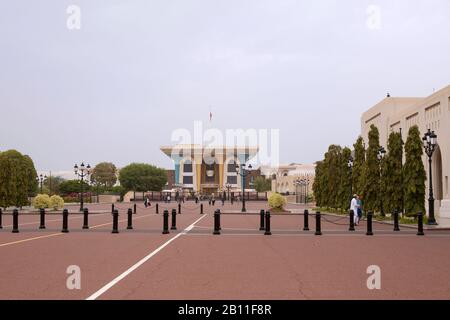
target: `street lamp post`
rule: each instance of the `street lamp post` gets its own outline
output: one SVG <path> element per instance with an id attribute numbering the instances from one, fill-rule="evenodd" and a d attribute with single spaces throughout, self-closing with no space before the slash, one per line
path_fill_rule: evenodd
<path id="1" fill-rule="evenodd" d="M 348 166 L 350 174 L 350 202 L 353 197 L 353 172 L 354 160 L 352 156 L 350 156 L 348 160 Z"/>
<path id="2" fill-rule="evenodd" d="M 250 173 L 252 169 L 252 165 L 250 163 L 247 167 L 245 163 L 240 166 L 238 165 L 236 165 L 236 173 L 242 177 L 242 207 L 241 212 L 246 212 L 245 201 L 245 190 L 246 178 Z"/>
<path id="3" fill-rule="evenodd" d="M 305 205 L 309 204 L 308 203 L 308 194 L 310 181 L 309 177 L 306 177 L 305 180 Z"/>
<path id="4" fill-rule="evenodd" d="M 40 194 L 42 194 L 43 187 L 43 183 L 47 178 L 47 176 L 45 175 L 40 174 L 37 178 L 36 178 L 39 184 L 40 188 Z"/>
<path id="5" fill-rule="evenodd" d="M 296 203 L 301 203 L 301 198 L 300 191 L 299 191 L 302 184 L 301 179 L 298 179 L 294 181 L 294 183 L 296 187 Z"/>
<path id="6" fill-rule="evenodd" d="M 308 201 L 307 199 L 309 182 L 310 182 L 309 178 L 305 177 L 305 178 L 298 179 L 294 181 L 294 183 L 296 186 L 296 202 L 299 203 L 303 202 L 306 205 Z M 301 190 L 301 195 L 298 191 L 299 187 L 298 189 L 299 186 Z"/>
<path id="7" fill-rule="evenodd" d="M 437 136 L 434 131 L 433 132 L 429 128 L 427 132 L 424 136 L 422 140 L 423 140 L 425 152 L 428 157 L 429 165 L 429 197 L 428 201 L 429 205 L 429 210 L 428 225 L 437 225 L 437 223 L 434 214 L 434 196 L 433 191 L 432 168 L 432 155 L 436 149 L 437 143 Z"/>
<path id="8" fill-rule="evenodd" d="M 382 183 L 382 162 L 386 154 L 386 149 L 385 151 L 384 147 L 380 146 L 377 156 L 379 163 L 379 180 L 380 194 L 379 192 L 380 200 L 380 212 L 382 216 L 384 216 L 383 199 L 383 195 L 381 191 Z"/>
<path id="9" fill-rule="evenodd" d="M 404 186 L 403 167 L 403 150 L 404 142 L 402 136 L 402 128 L 399 128 L 400 138 L 401 138 L 402 152 L 402 156 L 400 164 L 401 164 L 401 173 L 402 171 L 401 178 L 401 191 L 402 189 L 401 196 L 401 214 L 403 218 L 404 212 Z"/>
<path id="10" fill-rule="evenodd" d="M 85 178 L 87 178 L 90 174 L 90 170 L 91 168 L 89 164 L 85 167 L 84 162 L 82 162 L 79 168 L 77 164 L 75 164 L 74 168 L 74 172 L 76 176 L 80 178 L 80 187 L 81 191 L 80 196 L 80 211 L 83 211 L 84 207 L 84 185 L 83 183 Z"/>

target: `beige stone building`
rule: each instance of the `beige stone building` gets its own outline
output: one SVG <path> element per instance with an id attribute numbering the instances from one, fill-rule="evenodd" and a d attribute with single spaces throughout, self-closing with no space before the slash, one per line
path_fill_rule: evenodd
<path id="1" fill-rule="evenodd" d="M 433 155 L 432 162 L 433 185 L 435 201 L 435 210 L 436 218 L 448 224 L 450 217 L 450 201 L 449 186 L 450 164 L 450 86 L 448 86 L 427 97 L 418 97 L 410 98 L 389 96 L 371 108 L 363 114 L 361 119 L 362 135 L 367 145 L 368 133 L 372 124 L 376 125 L 380 132 L 380 144 L 386 148 L 389 134 L 393 131 L 402 131 L 402 136 L 405 141 L 410 127 L 417 124 L 422 136 L 429 128 L 437 134 L 437 138 L 438 146 Z M 428 157 L 424 154 L 423 159 L 428 176 Z M 427 197 L 428 199 L 428 183 L 427 185 Z"/>
<path id="2" fill-rule="evenodd" d="M 293 194 L 299 192 L 298 185 L 297 187 L 296 182 L 300 179 L 306 179 L 308 182 L 307 191 L 308 189 L 308 194 L 312 194 L 312 186 L 314 181 L 315 173 L 315 164 L 302 164 L 292 163 L 285 165 L 281 165 L 277 167 L 271 167 L 261 166 L 261 175 L 265 176 L 272 179 L 272 192 L 276 192 L 286 194 L 286 193 Z"/>

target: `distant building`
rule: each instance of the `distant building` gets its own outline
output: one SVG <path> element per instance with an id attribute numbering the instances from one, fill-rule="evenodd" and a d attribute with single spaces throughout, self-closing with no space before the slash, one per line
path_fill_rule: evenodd
<path id="1" fill-rule="evenodd" d="M 312 193 L 312 186 L 314 181 L 315 173 L 315 164 L 304 164 L 290 163 L 292 164 L 282 165 L 275 167 L 261 166 L 261 174 L 268 178 L 272 179 L 272 191 L 284 194 L 293 194 L 299 192 L 298 186 L 296 182 L 301 179 L 305 179 L 307 181 L 308 193 Z"/>
<path id="2" fill-rule="evenodd" d="M 199 145 L 178 145 L 174 146 L 162 146 L 160 150 L 173 160 L 174 164 L 174 186 L 190 191 L 206 194 L 217 193 L 227 190 L 228 185 L 232 191 L 240 191 L 242 187 L 242 179 L 236 172 L 236 165 L 240 165 L 245 163 L 252 159 L 258 152 L 258 147 L 206 147 Z M 246 187 L 250 185 L 252 174 L 246 180 Z"/>
<path id="3" fill-rule="evenodd" d="M 361 128 L 362 134 L 367 146 L 369 128 L 373 124 L 379 129 L 380 135 L 380 144 L 386 148 L 389 135 L 392 131 L 398 132 L 402 129 L 402 135 L 405 142 L 407 137 L 408 131 L 412 125 L 418 125 L 422 135 L 429 129 L 433 131 L 437 134 L 438 147 L 434 153 L 432 159 L 433 185 L 437 218 L 450 218 L 450 204 L 449 183 L 448 179 L 450 174 L 450 86 L 448 86 L 427 97 L 417 97 L 413 98 L 397 97 L 390 97 L 390 95 L 364 113 L 361 119 Z M 428 176 L 428 160 L 425 154 L 423 160 Z M 428 199 L 428 183 L 427 185 L 427 197 Z"/>

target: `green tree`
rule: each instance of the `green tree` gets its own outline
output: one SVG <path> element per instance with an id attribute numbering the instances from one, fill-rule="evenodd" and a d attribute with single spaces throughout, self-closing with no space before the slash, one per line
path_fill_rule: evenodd
<path id="1" fill-rule="evenodd" d="M 392 213 L 396 210 L 400 211 L 402 206 L 403 188 L 402 166 L 403 156 L 403 141 L 400 133 L 396 132 L 392 132 L 389 136 L 387 149 L 388 151 L 385 161 L 384 169 L 382 173 L 383 179 L 384 208 L 389 212 Z"/>
<path id="2" fill-rule="evenodd" d="M 351 172 L 348 166 L 348 161 L 351 155 L 351 150 L 346 146 L 342 151 L 340 158 L 340 169 L 339 171 L 340 181 L 338 197 L 338 207 L 343 210 L 348 210 L 350 207 L 350 203 L 352 195 L 352 177 Z"/>
<path id="3" fill-rule="evenodd" d="M 324 161 L 318 161 L 316 162 L 315 173 L 315 177 L 312 189 L 313 189 L 314 196 L 316 203 L 317 207 L 325 207 L 326 205 L 324 199 L 324 190 L 326 182 L 325 181 L 325 166 Z"/>
<path id="4" fill-rule="evenodd" d="M 161 191 L 166 183 L 167 181 L 167 175 L 165 169 L 158 168 L 152 165 L 141 163 L 133 163 L 121 169 L 119 173 L 119 179 L 121 186 L 128 190 L 135 191 L 143 192 L 148 191 Z"/>
<path id="5" fill-rule="evenodd" d="M 14 206 L 19 207 L 29 204 L 28 196 L 36 190 L 36 171 L 33 162 L 30 157 L 24 156 L 19 152 L 15 150 L 10 150 L 0 153 L 0 207 Z"/>
<path id="6" fill-rule="evenodd" d="M 270 191 L 271 189 L 271 180 L 269 179 L 267 179 L 261 176 L 259 176 L 255 178 L 254 183 L 254 187 L 257 192 L 263 192 Z"/>
<path id="7" fill-rule="evenodd" d="M 365 160 L 366 162 L 365 155 L 366 151 L 365 149 L 363 137 L 359 137 L 353 146 L 354 148 L 354 158 L 352 174 L 352 185 L 353 193 L 360 195 L 362 195 L 364 188 L 365 183 L 364 182 L 364 178 L 365 178 L 364 174 Z"/>
<path id="8" fill-rule="evenodd" d="M 61 194 L 65 195 L 73 193 L 80 193 L 81 189 L 81 181 L 79 180 L 66 180 L 60 184 L 59 189 Z M 86 192 L 90 191 L 90 187 L 88 183 L 85 181 L 83 181 L 83 191 Z"/>
<path id="9" fill-rule="evenodd" d="M 67 180 L 59 176 L 54 176 L 56 177 L 50 176 L 45 179 L 45 180 L 43 184 L 43 191 L 48 191 L 48 194 L 51 195 L 56 194 L 60 194 L 60 184 Z"/>
<path id="10" fill-rule="evenodd" d="M 405 163 L 403 171 L 404 175 L 404 203 L 406 215 L 410 216 L 414 216 L 419 212 L 425 213 L 425 192 L 426 174 L 422 159 L 423 151 L 423 147 L 419 129 L 417 126 L 412 126 L 409 130 L 407 140 L 405 146 Z"/>
<path id="11" fill-rule="evenodd" d="M 369 145 L 367 151 L 366 157 L 366 161 L 364 167 L 364 181 L 363 196 L 364 206 L 367 211 L 373 211 L 378 212 L 380 208 L 379 204 L 380 196 L 380 172 L 378 156 L 378 152 L 380 148 L 379 137 L 379 132 L 377 127 L 372 124 L 368 135 L 369 137 Z"/>
<path id="12" fill-rule="evenodd" d="M 104 162 L 97 164 L 94 168 L 90 177 L 91 177 L 91 182 L 103 186 L 107 188 L 109 188 L 113 187 L 116 183 L 117 179 L 117 171 L 116 166 L 112 163 L 107 162 Z"/>
<path id="13" fill-rule="evenodd" d="M 37 194 L 38 188 L 37 174 L 33 161 L 28 155 L 23 155 L 24 166 L 27 178 L 27 184 L 28 196 L 33 196 Z"/>
<path id="14" fill-rule="evenodd" d="M 325 195 L 327 199 L 326 202 L 328 207 L 335 208 L 340 208 L 339 194 L 339 190 L 341 179 L 341 164 L 340 166 L 342 149 L 339 145 L 330 145 L 328 151 L 325 155 L 326 172 L 325 172 L 327 183 L 326 191 Z"/>

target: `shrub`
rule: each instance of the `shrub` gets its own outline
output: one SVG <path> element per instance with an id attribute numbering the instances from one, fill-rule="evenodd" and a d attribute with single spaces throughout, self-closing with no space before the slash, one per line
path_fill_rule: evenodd
<path id="1" fill-rule="evenodd" d="M 286 204 L 286 200 L 281 194 L 277 193 L 273 193 L 269 198 L 268 202 L 271 209 L 271 210 L 275 212 L 284 210 L 284 205 Z"/>
<path id="2" fill-rule="evenodd" d="M 33 201 L 33 207 L 37 209 L 42 209 L 49 208 L 50 206 L 50 197 L 46 194 L 40 194 L 36 196 Z"/>
<path id="3" fill-rule="evenodd" d="M 64 207 L 64 199 L 57 195 L 54 195 L 50 197 L 50 208 L 53 208 L 54 210 L 61 209 Z"/>

